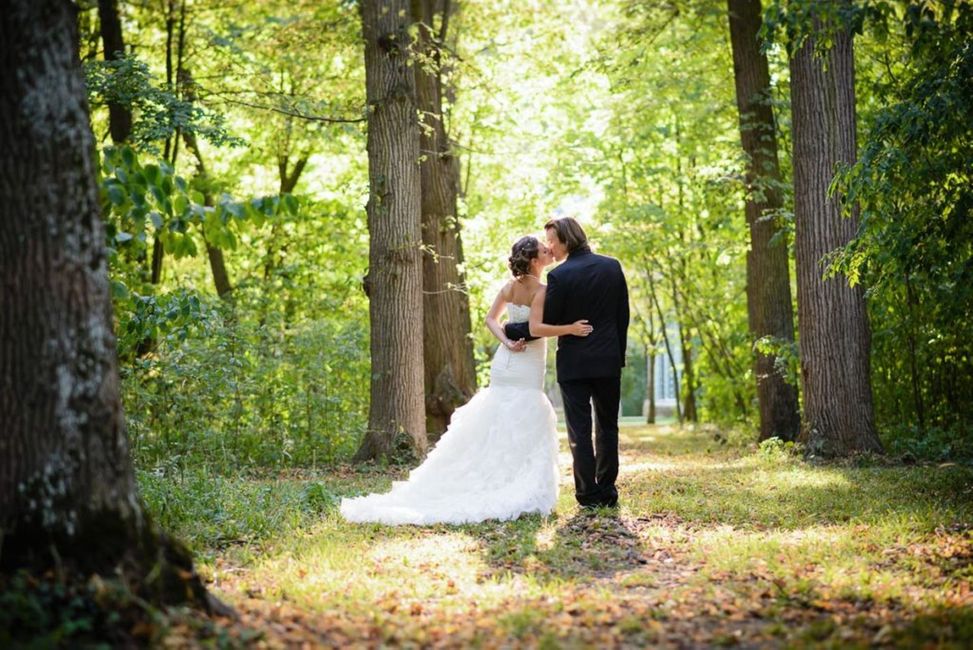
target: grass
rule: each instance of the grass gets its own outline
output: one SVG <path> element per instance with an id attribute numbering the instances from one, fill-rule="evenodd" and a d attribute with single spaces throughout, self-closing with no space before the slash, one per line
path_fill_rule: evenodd
<path id="1" fill-rule="evenodd" d="M 561 453 L 562 493 L 555 514 L 465 526 L 397 527 L 345 524 L 335 512 L 339 497 L 387 488 L 407 470 L 340 467 L 329 472 L 213 479 L 202 469 L 183 477 L 140 476 L 146 501 L 163 523 L 192 544 L 215 591 L 238 608 L 250 623 L 265 630 L 269 644 L 474 646 L 599 647 L 658 645 L 743 645 L 805 647 L 899 646 L 968 647 L 973 643 L 973 470 L 963 466 L 812 466 L 771 444 L 759 450 L 722 447 L 709 433 L 627 423 L 622 427 L 619 512 L 579 513 L 570 486 L 570 455 Z"/>

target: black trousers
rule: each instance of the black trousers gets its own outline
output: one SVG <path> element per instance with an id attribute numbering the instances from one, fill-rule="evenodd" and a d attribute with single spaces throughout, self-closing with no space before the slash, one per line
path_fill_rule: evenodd
<path id="1" fill-rule="evenodd" d="M 563 402 L 569 440 L 573 461 L 576 497 L 580 505 L 615 505 L 618 495 L 615 483 L 618 472 L 618 418 L 620 395 L 620 376 L 572 380 L 559 382 Z M 594 446 L 592 442 L 592 405 L 594 409 L 595 419 Z"/>

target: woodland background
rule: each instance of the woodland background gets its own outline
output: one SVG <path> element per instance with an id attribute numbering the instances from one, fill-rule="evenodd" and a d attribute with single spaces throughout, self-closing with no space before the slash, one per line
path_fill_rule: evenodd
<path id="1" fill-rule="evenodd" d="M 214 3 L 173 1 L 116 5 L 126 56 L 107 62 L 97 7 L 80 12 L 81 46 L 103 166 L 102 183 L 112 256 L 111 276 L 130 434 L 138 466 L 276 467 L 324 464 L 352 457 L 369 422 L 369 304 L 362 285 L 369 268 L 364 72 L 356 3 Z M 580 216 L 598 250 L 621 258 L 632 283 L 633 323 L 623 402 L 624 415 L 640 416 L 646 395 L 646 353 L 667 364 L 666 345 L 682 347 L 680 418 L 738 429 L 745 438 L 760 427 L 752 357 L 764 349 L 786 382 L 799 385 L 795 337 L 753 336 L 747 326 L 745 183 L 726 8 L 715 2 L 467 3 L 451 8 L 444 40 L 433 61 L 442 91 L 442 119 L 427 113 L 425 129 L 444 128 L 456 174 L 456 209 L 440 217 L 462 242 L 441 265 L 454 261 L 459 273 L 427 291 L 459 292 L 469 303 L 469 339 L 481 386 L 495 343 L 480 322 L 506 271 L 504 261 L 511 241 L 556 213 Z M 967 4 L 874 2 L 848 6 L 856 29 L 855 62 L 860 162 L 843 177 L 861 206 L 860 225 L 847 247 L 833 251 L 836 272 L 863 289 L 872 334 L 868 358 L 877 432 L 891 452 L 938 460 L 969 453 L 973 366 L 970 355 L 969 113 Z M 779 161 L 778 206 L 762 218 L 775 222 L 777 247 L 789 253 L 785 279 L 794 284 L 790 85 L 784 23 L 766 46 Z M 135 115 L 123 146 L 112 142 L 107 106 L 114 102 Z M 677 323 L 676 340 L 663 340 L 661 322 Z M 474 386 L 460 375 L 454 388 L 467 396 Z M 857 361 L 836 346 L 842 364 Z"/>
<path id="2" fill-rule="evenodd" d="M 970 633 L 970 461 L 973 456 L 973 137 L 973 4 L 947 0 L 666 0 L 221 2 L 176 0 L 61 3 L 45 0 L 4 18 L 4 87 L 27 84 L 42 50 L 69 81 L 83 72 L 88 114 L 72 83 L 54 86 L 36 121 L 51 132 L 5 131 L 1 176 L 32 190 L 4 194 L 12 215 L 0 229 L 1 270 L 18 279 L 3 296 L 22 318 L 0 317 L 4 391 L 36 386 L 45 399 L 0 399 L 11 450 L 1 467 L 0 638 L 73 639 L 118 625 L 118 617 L 91 613 L 121 593 L 139 595 L 122 638 L 157 641 L 186 631 L 226 642 L 306 636 L 318 642 L 417 643 L 559 642 L 604 644 L 782 642 L 964 645 Z M 450 414 L 486 382 L 495 342 L 480 324 L 506 273 L 508 246 L 555 214 L 579 217 L 598 251 L 620 258 L 628 276 L 633 314 L 622 406 L 628 504 L 615 516 L 575 516 L 568 488 L 554 517 L 426 530 L 347 526 L 334 513 L 339 497 L 384 488 L 415 465 L 446 428 Z M 204 582 L 244 612 L 244 628 L 213 629 L 143 616 L 150 602 L 206 602 Z M 80 245 L 90 264 L 19 267 L 25 234 L 75 226 L 87 228 Z M 22 296 L 61 297 L 68 267 L 92 281 L 89 312 L 34 310 Z M 112 346 L 84 347 L 109 329 L 94 327 L 104 249 L 117 349 L 118 396 Z M 677 409 L 665 418 L 655 412 L 652 363 L 672 365 L 679 378 Z M 55 367 L 30 337 L 54 327 L 70 361 Z M 28 416 L 66 409 L 84 417 L 61 418 L 40 436 Z M 193 555 L 141 519 L 142 503 L 155 522 L 188 542 Z M 91 571 L 128 580 L 118 593 L 89 577 Z M 70 153 L 90 149 L 97 171 L 91 176 Z M 62 259 L 42 237 L 34 260 Z M 71 198 L 89 181 L 98 206 Z M 6 93 L 5 125 L 24 118 Z M 50 121 L 60 105 L 85 124 Z M 98 545 L 103 530 L 114 530 L 110 553 Z M 64 560 L 87 577 L 66 582 Z M 42 580 L 6 571 L 31 565 Z"/>

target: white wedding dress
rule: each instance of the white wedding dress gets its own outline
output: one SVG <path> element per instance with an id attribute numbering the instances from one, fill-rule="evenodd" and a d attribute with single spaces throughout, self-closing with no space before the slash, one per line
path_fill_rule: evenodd
<path id="1" fill-rule="evenodd" d="M 347 521 L 392 524 L 474 523 L 489 519 L 511 520 L 525 513 L 549 514 L 555 507 L 558 491 L 556 415 L 543 389 L 545 371 L 546 339 L 541 338 L 528 343 L 525 351 L 513 352 L 500 345 L 492 361 L 490 385 L 476 394 L 469 402 L 455 411 L 447 430 L 422 464 L 411 472 L 407 480 L 394 482 L 390 492 L 342 499 L 339 511 Z M 529 312 L 528 306 L 508 304 L 510 322 L 526 322 Z"/>

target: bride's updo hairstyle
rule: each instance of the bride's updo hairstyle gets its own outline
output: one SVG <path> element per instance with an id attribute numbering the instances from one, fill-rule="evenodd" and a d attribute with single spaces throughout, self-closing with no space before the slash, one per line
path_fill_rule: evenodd
<path id="1" fill-rule="evenodd" d="M 516 241 L 513 246 L 510 257 L 508 259 L 508 265 L 514 277 L 519 278 L 529 273 L 531 261 L 538 257 L 540 244 L 537 238 L 532 236 L 524 236 Z"/>

